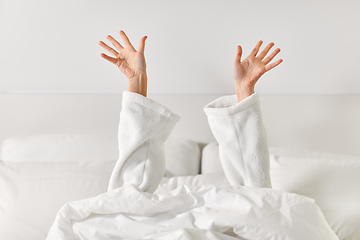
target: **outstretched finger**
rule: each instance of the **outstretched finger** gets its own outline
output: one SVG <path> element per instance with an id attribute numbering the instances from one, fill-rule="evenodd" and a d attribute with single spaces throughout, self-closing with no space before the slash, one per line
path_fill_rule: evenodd
<path id="1" fill-rule="evenodd" d="M 138 52 L 142 53 L 144 56 L 145 42 L 146 38 L 147 40 L 147 36 L 144 36 L 140 41 L 139 45 Z"/>
<path id="2" fill-rule="evenodd" d="M 275 62 L 271 64 L 266 66 L 265 69 L 266 72 L 277 66 L 282 62 L 284 61 L 281 59 L 280 59 Z"/>
<path id="3" fill-rule="evenodd" d="M 268 44 L 264 49 L 258 56 L 258 58 L 262 59 L 261 60 L 267 55 L 270 50 L 275 44 L 272 42 Z"/>
<path id="4" fill-rule="evenodd" d="M 118 51 L 122 51 L 120 50 L 124 49 L 122 45 L 111 36 L 109 34 L 106 38 L 113 44 Z"/>
<path id="5" fill-rule="evenodd" d="M 100 40 L 99 45 L 102 47 L 112 55 L 116 57 L 118 56 L 118 52 L 112 48 L 108 46 L 108 45 L 101 41 Z"/>
<path id="6" fill-rule="evenodd" d="M 125 33 L 124 31 L 120 31 L 120 35 L 122 38 L 124 42 L 126 47 L 130 47 L 131 48 L 135 51 L 135 50 L 126 34 Z"/>
<path id="7" fill-rule="evenodd" d="M 256 57 L 257 54 L 263 42 L 261 39 L 256 45 L 252 51 L 250 55 L 253 55 L 251 56 Z"/>
<path id="8" fill-rule="evenodd" d="M 239 44 L 237 47 L 236 57 L 235 58 L 235 62 L 239 63 L 240 61 L 241 63 L 242 49 L 242 48 Z"/>
<path id="9" fill-rule="evenodd" d="M 106 54 L 103 53 L 102 52 L 100 56 L 112 63 L 115 64 L 116 64 L 117 60 L 117 59 L 111 57 L 106 55 Z"/>
<path id="10" fill-rule="evenodd" d="M 271 62 L 274 57 L 281 51 L 280 48 L 278 48 L 272 52 L 267 58 L 263 60 L 263 63 L 266 65 Z"/>

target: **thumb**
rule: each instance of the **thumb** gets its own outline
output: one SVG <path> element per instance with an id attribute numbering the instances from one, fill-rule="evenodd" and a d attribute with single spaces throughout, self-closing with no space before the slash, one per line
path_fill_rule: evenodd
<path id="1" fill-rule="evenodd" d="M 240 61 L 241 63 L 242 49 L 240 45 L 238 45 L 237 48 L 236 57 L 235 58 L 235 62 L 239 63 Z"/>
<path id="2" fill-rule="evenodd" d="M 145 41 L 147 38 L 147 36 L 144 36 L 140 41 L 139 45 L 138 52 L 142 53 L 144 56 L 145 45 Z"/>

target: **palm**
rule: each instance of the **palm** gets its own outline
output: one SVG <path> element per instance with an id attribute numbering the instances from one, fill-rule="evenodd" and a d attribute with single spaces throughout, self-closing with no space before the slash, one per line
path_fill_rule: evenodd
<path id="1" fill-rule="evenodd" d="M 241 60 L 242 49 L 239 45 L 238 48 L 237 53 L 233 68 L 233 72 L 236 85 L 241 85 L 242 87 L 251 88 L 253 89 L 256 83 L 261 76 L 268 71 L 273 68 L 280 64 L 282 61 L 281 59 L 271 64 L 269 64 L 274 57 L 280 52 L 280 48 L 275 50 L 266 58 L 265 57 L 269 51 L 274 45 L 273 43 L 268 44 L 262 52 L 257 56 L 256 56 L 263 41 L 259 41 L 249 56 L 242 61 Z"/>
<path id="2" fill-rule="evenodd" d="M 133 78 L 146 73 L 146 63 L 145 59 L 144 54 L 145 41 L 147 37 L 143 37 L 140 41 L 138 51 L 135 50 L 130 41 L 124 32 L 120 30 L 120 34 L 125 44 L 125 48 L 111 36 L 107 36 L 107 39 L 116 47 L 117 51 L 110 47 L 101 40 L 99 44 L 114 57 L 107 56 L 106 54 L 101 54 L 102 57 L 109 61 L 117 66 L 124 75 L 129 79 Z"/>
<path id="3" fill-rule="evenodd" d="M 266 71 L 265 67 L 266 65 L 260 60 L 255 58 L 249 57 L 240 62 L 235 64 L 234 65 L 234 78 L 237 79 L 243 79 L 245 85 L 254 85 L 257 81 Z"/>
<path id="4" fill-rule="evenodd" d="M 120 52 L 116 58 L 116 62 L 115 65 L 119 68 L 122 73 L 126 75 L 129 79 L 134 77 L 139 73 L 146 71 L 146 64 L 144 55 L 135 51 L 134 52 L 127 49 L 125 49 L 121 52 Z"/>

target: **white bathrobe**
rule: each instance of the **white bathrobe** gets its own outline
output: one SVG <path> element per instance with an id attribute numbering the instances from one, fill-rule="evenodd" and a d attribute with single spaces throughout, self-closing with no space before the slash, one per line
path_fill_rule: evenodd
<path id="1" fill-rule="evenodd" d="M 232 187 L 203 186 L 182 186 L 165 195 L 153 194 L 165 174 L 164 143 L 180 117 L 159 103 L 135 93 L 124 91 L 119 128 L 119 158 L 114 168 L 107 192 L 96 197 L 68 203 L 60 210 L 47 238 L 51 240 L 60 239 L 186 239 L 258 239 L 266 240 L 285 239 L 324 239 L 328 240 L 337 239 L 325 220 L 321 211 L 312 199 L 272 189 L 269 172 L 269 157 L 265 131 L 262 121 L 258 94 L 255 93 L 238 104 L 235 95 L 222 97 L 208 104 L 204 109 L 212 131 L 221 148 L 220 152 L 221 162 L 228 180 Z"/>
<path id="2" fill-rule="evenodd" d="M 154 192 L 165 173 L 164 144 L 175 124 L 181 118 L 165 107 L 154 101 L 139 94 L 125 91 L 123 95 L 122 111 L 121 111 L 118 137 L 119 143 L 119 157 L 110 180 L 109 191 L 124 185 L 132 184 L 147 192 Z M 220 157 L 223 168 L 229 183 L 234 186 L 271 187 L 269 168 L 269 156 L 265 131 L 262 121 L 258 94 L 255 93 L 238 104 L 236 95 L 222 97 L 208 104 L 204 109 L 207 115 L 211 129 L 220 147 Z"/>

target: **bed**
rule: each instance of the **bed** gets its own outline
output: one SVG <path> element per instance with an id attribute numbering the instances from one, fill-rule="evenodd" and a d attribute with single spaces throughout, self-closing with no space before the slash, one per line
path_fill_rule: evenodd
<path id="1" fill-rule="evenodd" d="M 0 174 L 0 187 L 1 191 L 0 204 L 0 239 L 45 239 L 59 209 L 67 202 L 96 196 L 106 191 L 108 182 L 118 154 L 116 132 L 121 96 L 109 95 L 94 96 L 88 95 L 76 96 L 2 95 L 1 99 L 2 115 L 1 138 L 3 142 L 1 151 Z M 357 126 L 360 118 L 356 112 L 360 97 L 354 96 L 262 96 L 262 103 L 264 118 L 270 145 L 271 175 L 273 188 L 313 199 L 320 208 L 326 220 L 339 239 L 350 240 L 360 239 L 360 168 L 359 149 L 355 146 L 359 133 Z M 184 185 L 201 186 L 229 186 L 222 171 L 218 156 L 218 147 L 208 127 L 202 109 L 205 104 L 218 96 L 214 95 L 170 96 L 152 96 L 183 117 L 166 144 L 166 174 L 156 193 L 165 194 Z"/>

